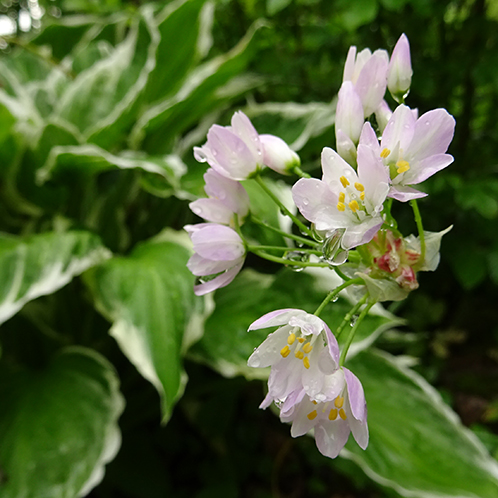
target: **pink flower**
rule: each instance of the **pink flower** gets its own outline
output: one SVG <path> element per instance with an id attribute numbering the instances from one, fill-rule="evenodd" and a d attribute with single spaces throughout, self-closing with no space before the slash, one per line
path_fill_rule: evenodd
<path id="1" fill-rule="evenodd" d="M 264 328 L 278 326 L 277 330 L 269 335 L 265 341 L 255 350 L 248 360 L 248 366 L 256 368 L 272 367 L 268 383 L 269 391 L 261 406 L 265 408 L 275 400 L 283 401 L 294 391 L 303 389 L 311 396 L 320 399 L 325 375 L 333 372 L 338 368 L 339 354 L 339 348 L 336 340 L 326 323 L 318 317 L 301 310 L 293 309 L 282 309 L 267 314 L 257 320 L 249 327 L 249 331 Z"/>
<path id="2" fill-rule="evenodd" d="M 375 155 L 371 148 L 360 144 L 358 148 L 358 173 L 332 149 L 324 148 L 322 152 L 322 162 L 323 176 L 322 180 L 312 179 L 300 179 L 291 190 L 296 205 L 303 216 L 308 220 L 315 224 L 316 230 L 331 233 L 339 229 L 345 229 L 341 242 L 341 247 L 347 250 L 370 241 L 383 223 L 381 212 L 383 208 L 383 203 L 389 190 L 389 177 L 380 157 Z"/>
<path id="3" fill-rule="evenodd" d="M 326 396 L 324 400 L 316 401 L 313 397 L 306 394 L 304 390 L 292 393 L 281 407 L 280 419 L 284 422 L 292 422 L 291 433 L 292 437 L 297 437 L 305 434 L 314 428 L 315 441 L 320 452 L 324 455 L 331 458 L 336 458 L 346 443 L 351 431 L 357 443 L 362 449 L 366 449 L 369 437 L 367 422 L 367 408 L 363 388 L 358 378 L 346 368 L 342 367 L 333 373 L 326 376 L 324 383 Z"/>
<path id="4" fill-rule="evenodd" d="M 223 127 L 216 124 L 209 129 L 207 136 L 207 142 L 201 147 L 194 147 L 194 157 L 200 162 L 206 162 L 220 174 L 232 180 L 241 181 L 251 177 L 267 166 L 281 173 L 285 173 L 300 163 L 299 158 L 296 153 L 291 150 L 284 141 L 271 135 L 259 135 L 249 119 L 243 112 L 239 111 L 233 115 L 230 126 Z"/>
<path id="5" fill-rule="evenodd" d="M 366 124 L 359 143 L 371 147 L 389 169 L 391 187 L 388 195 L 402 202 L 426 196 L 426 194 L 411 187 L 425 180 L 453 162 L 453 157 L 445 153 L 454 135 L 455 119 L 444 109 L 438 109 L 427 112 L 417 119 L 416 115 L 408 106 L 400 105 L 396 109 L 385 127 L 380 144 L 371 126 Z"/>
<path id="6" fill-rule="evenodd" d="M 410 88 L 413 71 L 412 72 L 409 41 L 405 34 L 402 34 L 398 40 L 392 54 L 387 73 L 387 85 L 390 92 L 399 103 L 406 96 Z"/>
<path id="7" fill-rule="evenodd" d="M 246 252 L 243 241 L 237 233 L 227 226 L 211 223 L 188 225 L 184 227 L 189 234 L 193 243 L 194 253 L 188 261 L 187 266 L 192 273 L 200 278 L 198 284 L 194 286 L 195 295 L 203 295 L 221 287 L 228 285 L 235 277 L 242 268 L 245 258 Z"/>
<path id="8" fill-rule="evenodd" d="M 365 49 L 357 54 L 355 46 L 351 46 L 348 53 L 344 69 L 343 81 L 351 81 L 362 102 L 365 118 L 371 115 L 379 106 L 384 96 L 387 83 L 388 53 L 384 50 L 377 50 L 372 54 L 369 49 Z"/>
<path id="9" fill-rule="evenodd" d="M 229 179 L 217 173 L 214 169 L 210 168 L 204 175 L 205 184 L 205 192 L 210 197 L 197 200 L 189 204 L 190 209 L 197 215 L 205 220 L 226 225 L 232 224 L 234 214 L 238 215 L 239 222 L 240 224 L 249 212 L 249 197 L 243 186 L 238 182 Z"/>

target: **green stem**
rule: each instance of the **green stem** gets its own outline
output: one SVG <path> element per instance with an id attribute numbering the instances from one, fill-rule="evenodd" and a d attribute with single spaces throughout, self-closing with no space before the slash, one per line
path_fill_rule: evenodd
<path id="1" fill-rule="evenodd" d="M 343 366 L 350 346 L 352 342 L 358 328 L 361 323 L 368 313 L 371 308 L 376 302 L 371 302 L 367 304 L 367 305 L 360 314 L 354 325 L 351 330 L 346 342 L 342 350 L 339 362 L 339 366 Z"/>
<path id="2" fill-rule="evenodd" d="M 282 230 L 272 226 L 262 220 L 251 214 L 251 220 L 255 223 L 272 231 L 281 235 L 286 238 L 288 238 L 297 242 L 303 244 L 318 248 L 320 244 L 314 241 L 292 234 L 286 232 Z"/>
<path id="3" fill-rule="evenodd" d="M 294 248 L 285 246 L 274 246 L 259 245 L 255 246 L 247 246 L 247 249 L 252 252 L 256 252 L 260 250 L 276 250 L 286 252 L 286 251 L 291 252 L 296 251 L 305 253 L 309 254 L 322 255 L 322 252 L 317 250 L 304 248 Z"/>
<path id="4" fill-rule="evenodd" d="M 311 176 L 307 173 L 303 172 L 299 166 L 295 166 L 293 169 L 293 171 L 294 173 L 302 178 L 311 178 Z"/>
<path id="5" fill-rule="evenodd" d="M 319 316 L 327 304 L 335 297 L 344 289 L 351 285 L 357 284 L 361 284 L 364 282 L 360 277 L 355 279 L 350 279 L 339 286 L 333 290 L 328 294 L 314 313 L 314 315 Z"/>
<path id="6" fill-rule="evenodd" d="M 414 215 L 414 217 L 418 231 L 419 235 L 421 251 L 419 263 L 417 266 L 423 266 L 425 259 L 426 246 L 425 243 L 425 236 L 423 228 L 421 215 L 418 206 L 416 199 L 410 200 L 410 202 Z"/>
<path id="7" fill-rule="evenodd" d="M 286 216 L 290 217 L 295 224 L 299 227 L 302 232 L 307 234 L 308 236 L 312 237 L 311 230 L 307 227 L 293 214 L 286 207 L 264 182 L 261 177 L 258 175 L 254 177 L 254 178 L 261 187 L 271 198 L 277 205 Z"/>
<path id="8" fill-rule="evenodd" d="M 368 294 L 365 294 L 360 300 L 345 316 L 343 320 L 337 329 L 335 333 L 336 340 L 341 335 L 347 324 L 349 324 L 354 315 L 357 314 L 358 310 L 364 305 L 368 298 Z"/>
<path id="9" fill-rule="evenodd" d="M 333 268 L 334 270 L 340 278 L 341 277 L 344 281 L 348 281 L 352 279 L 348 277 L 337 267 L 337 266 Z"/>
<path id="10" fill-rule="evenodd" d="M 313 267 L 328 268 L 330 267 L 327 263 L 294 261 L 287 259 L 271 255 L 258 250 L 254 250 L 254 246 L 248 246 L 248 250 L 249 250 L 258 256 L 264 259 L 289 266 L 298 267 Z"/>

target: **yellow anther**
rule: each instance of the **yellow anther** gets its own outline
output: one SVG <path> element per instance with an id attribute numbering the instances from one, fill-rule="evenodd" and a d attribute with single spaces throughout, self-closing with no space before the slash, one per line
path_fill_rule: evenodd
<path id="1" fill-rule="evenodd" d="M 347 416 L 344 410 L 344 409 L 341 408 L 339 411 L 339 415 L 341 419 L 346 420 Z"/>
<path id="2" fill-rule="evenodd" d="M 312 403 L 315 405 L 317 405 L 317 401 L 313 400 Z"/>
<path id="3" fill-rule="evenodd" d="M 349 184 L 350 186 L 350 183 L 345 176 L 341 176 L 340 179 L 340 181 L 344 188 L 346 188 Z"/>
<path id="4" fill-rule="evenodd" d="M 381 151 L 380 156 L 382 158 L 386 158 L 390 155 L 391 151 L 387 148 L 385 148 Z"/>
<path id="5" fill-rule="evenodd" d="M 357 191 L 362 192 L 364 191 L 364 187 L 361 183 L 357 182 L 355 182 L 355 185 L 354 185 Z"/>
<path id="6" fill-rule="evenodd" d="M 287 344 L 285 347 L 281 349 L 280 353 L 284 358 L 288 356 L 290 353 L 291 352 L 289 347 Z"/>
<path id="7" fill-rule="evenodd" d="M 344 398 L 340 396 L 339 396 L 334 400 L 334 404 L 336 408 L 342 408 L 344 403 Z"/>
<path id="8" fill-rule="evenodd" d="M 287 341 L 287 342 L 290 346 L 291 345 L 295 342 L 296 338 L 296 335 L 293 333 L 292 333 L 288 336 Z"/>
<path id="9" fill-rule="evenodd" d="M 337 207 L 338 210 L 342 212 L 345 211 L 346 206 L 345 205 L 343 202 L 338 202 Z"/>
<path id="10" fill-rule="evenodd" d="M 311 420 L 315 419 L 317 415 L 317 411 L 315 410 L 314 410 L 308 414 L 307 417 L 310 421 Z"/>
<path id="11" fill-rule="evenodd" d="M 308 369 L 310 368 L 310 364 L 309 359 L 308 357 L 304 357 L 303 359 L 303 363 L 305 368 Z"/>
<path id="12" fill-rule="evenodd" d="M 361 192 L 360 196 L 360 200 L 362 200 L 362 202 L 365 198 L 365 192 Z"/>
<path id="13" fill-rule="evenodd" d="M 295 357 L 301 360 L 304 358 L 304 353 L 302 351 L 298 351 L 295 353 Z"/>
<path id="14" fill-rule="evenodd" d="M 345 201 L 345 193 L 343 192 L 342 191 L 339 195 L 339 199 L 338 197 L 339 202 L 344 203 Z"/>
<path id="15" fill-rule="evenodd" d="M 331 409 L 328 417 L 330 421 L 331 420 L 335 420 L 337 418 L 338 414 L 338 410 L 336 409 Z"/>
<path id="16" fill-rule="evenodd" d="M 299 339 L 298 337 L 298 342 L 302 344 L 304 341 L 305 343 L 305 338 L 301 337 Z"/>
<path id="17" fill-rule="evenodd" d="M 353 212 L 357 212 L 355 211 L 359 210 L 359 205 L 357 201 L 356 200 L 352 200 L 354 201 L 349 202 L 348 206 Z"/>
<path id="18" fill-rule="evenodd" d="M 400 160 L 396 163 L 397 169 L 397 173 L 400 174 L 405 172 L 409 170 L 410 168 L 409 162 L 404 160 Z"/>
<path id="19" fill-rule="evenodd" d="M 309 353 L 313 348 L 313 347 L 310 342 L 309 342 L 305 344 L 302 349 L 305 353 Z"/>

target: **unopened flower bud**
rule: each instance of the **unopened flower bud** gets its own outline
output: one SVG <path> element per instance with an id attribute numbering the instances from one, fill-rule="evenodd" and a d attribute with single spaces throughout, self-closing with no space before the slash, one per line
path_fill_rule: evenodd
<path id="1" fill-rule="evenodd" d="M 285 141 L 280 138 L 273 135 L 263 134 L 259 136 L 263 149 L 263 164 L 281 174 L 290 174 L 294 168 L 300 166 L 300 157 L 289 147 Z"/>
<path id="2" fill-rule="evenodd" d="M 387 86 L 394 99 L 401 103 L 408 93 L 410 88 L 412 75 L 413 73 L 411 63 L 409 42 L 405 34 L 402 34 L 397 42 L 392 54 L 387 73 Z"/>

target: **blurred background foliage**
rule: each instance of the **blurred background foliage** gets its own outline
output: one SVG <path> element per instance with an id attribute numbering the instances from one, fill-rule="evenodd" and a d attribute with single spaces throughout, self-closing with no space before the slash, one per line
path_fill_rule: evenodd
<path id="1" fill-rule="evenodd" d="M 212 122 L 227 123 L 233 111 L 243 107 L 261 133 L 276 133 L 297 148 L 306 171 L 318 176 L 320 148 L 333 145 L 334 99 L 342 80 L 342 69 L 349 46 L 392 49 L 401 32 L 410 39 L 414 75 L 408 104 L 422 112 L 444 106 L 457 120 L 456 135 L 449 152 L 456 158 L 453 166 L 423 184 L 430 196 L 419 203 L 426 230 L 437 231 L 455 225 L 443 241 L 441 263 L 436 273 L 420 275 L 420 288 L 404 301 L 387 308 L 408 323 L 380 334 L 375 345 L 400 357 L 408 356 L 414 369 L 437 388 L 447 402 L 494 456 L 498 455 L 498 161 L 498 2 L 494 0 L 233 0 L 173 2 L 106 0 L 2 0 L 0 7 L 0 71 L 1 229 L 5 234 L 1 247 L 2 307 L 0 386 L 2 405 L 10 407 L 0 424 L 0 483 L 7 497 L 44 495 L 16 490 L 5 463 L 21 469 L 29 454 L 30 437 L 14 414 L 14 406 L 39 414 L 38 427 L 69 399 L 83 411 L 94 404 L 95 422 L 87 427 L 82 420 L 78 438 L 100 440 L 93 459 L 83 447 L 81 459 L 93 470 L 74 477 L 71 469 L 60 469 L 54 480 L 75 479 L 72 491 L 45 496 L 75 496 L 87 492 L 94 498 L 217 497 L 397 497 L 396 486 L 385 486 L 350 460 L 327 461 L 318 454 L 311 439 L 291 440 L 288 429 L 269 411 L 257 410 L 264 393 L 261 381 L 235 376 L 227 379 L 209 368 L 208 343 L 193 348 L 182 366 L 180 358 L 202 333 L 191 322 L 204 320 L 203 305 L 188 292 L 193 279 L 181 272 L 188 254 L 177 235 L 162 231 L 166 226 L 178 230 L 195 218 L 187 209 L 188 201 L 202 194 L 203 166 L 194 162 L 190 148 L 202 142 Z M 407 234 L 416 230 L 409 209 L 402 205 L 394 214 Z M 54 399 L 52 380 L 70 370 L 60 399 Z M 82 383 L 99 387 L 93 399 L 76 396 Z M 214 332 L 231 320 L 222 314 L 205 325 Z M 247 265 L 265 274 L 275 269 L 250 258 Z M 113 435 L 122 406 L 122 449 Z M 102 482 L 90 492 L 99 477 L 92 474 L 110 460 Z M 9 438 L 13 420 L 17 420 L 14 435 L 27 443 L 22 448 Z M 35 482 L 48 472 L 41 466 L 31 473 Z M 150 332 L 137 347 L 136 330 Z M 220 306 L 230 295 L 230 288 L 220 293 Z M 46 390 L 45 403 L 32 401 Z M 39 270 L 52 261 L 51 274 Z M 183 282 L 171 291 L 170 280 Z M 40 445 L 47 448 L 51 433 Z M 168 341 L 157 338 L 166 330 Z M 82 279 L 72 279 L 87 269 Z"/>

